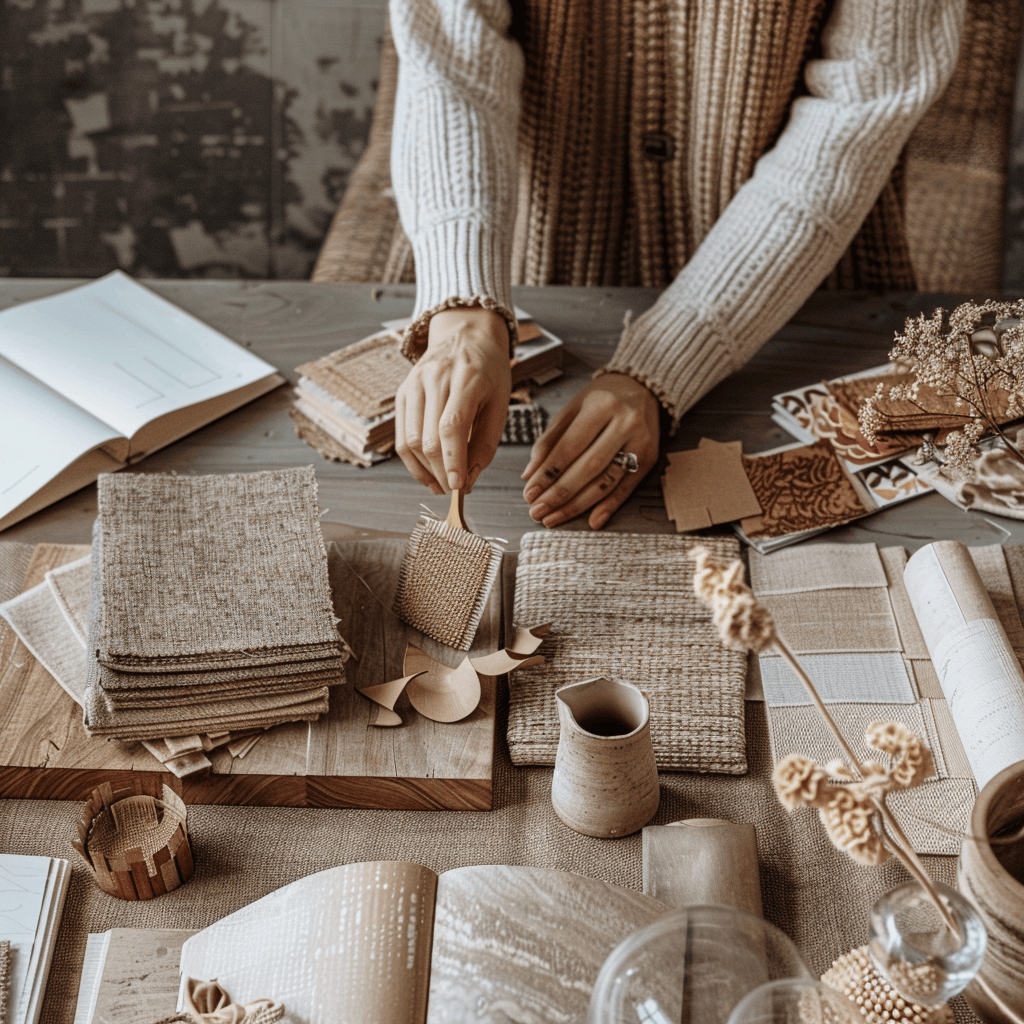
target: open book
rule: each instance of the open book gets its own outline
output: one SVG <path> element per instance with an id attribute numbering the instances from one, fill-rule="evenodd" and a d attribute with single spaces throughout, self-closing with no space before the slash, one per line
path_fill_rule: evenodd
<path id="1" fill-rule="evenodd" d="M 465 867 L 438 874 L 421 865 L 407 862 L 364 862 L 333 868 L 293 882 L 188 938 L 180 952 L 181 1006 L 186 978 L 217 981 L 237 1003 L 269 997 L 286 1005 L 285 1021 L 294 1024 L 407 1024 L 471 1019 L 478 1022 L 584 1020 L 592 989 L 604 960 L 625 937 L 668 911 L 659 901 L 616 885 L 562 871 L 504 866 Z M 96 982 L 83 977 L 80 999 L 109 1007 L 102 988 L 118 985 L 119 967 L 96 963 L 102 977 Z M 104 1024 L 140 1024 L 126 1005 L 123 1016 L 105 1012 Z M 98 1019 L 80 1008 L 76 1024 Z"/>
<path id="2" fill-rule="evenodd" d="M 71 874 L 67 860 L 42 856 L 0 854 L 0 944 L 9 944 L 8 962 L 10 987 L 6 1024 L 34 1024 L 38 1021 Z M 4 1000 L 0 991 L 0 1006 Z"/>
<path id="3" fill-rule="evenodd" d="M 90 284 L 0 311 L 0 531 L 94 480 L 101 472 L 119 470 L 285 382 L 273 367 L 196 318 L 117 271 Z"/>

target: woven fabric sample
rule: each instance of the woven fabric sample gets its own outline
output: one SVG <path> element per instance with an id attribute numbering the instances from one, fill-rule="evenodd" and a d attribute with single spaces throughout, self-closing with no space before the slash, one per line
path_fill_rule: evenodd
<path id="1" fill-rule="evenodd" d="M 489 593 L 500 568 L 503 547 L 469 531 L 454 527 L 440 520 L 430 518 L 419 523 L 411 535 L 402 563 L 394 603 L 394 612 L 405 622 L 441 643 L 459 650 L 469 650 Z"/>
<path id="2" fill-rule="evenodd" d="M 367 468 L 373 465 L 374 459 L 357 454 L 317 425 L 295 407 L 291 407 L 288 412 L 298 438 L 308 444 L 321 454 L 324 458 Z"/>
<path id="3" fill-rule="evenodd" d="M 903 573 L 907 560 L 906 550 L 901 547 L 882 548 L 879 552 L 886 575 L 890 602 L 896 621 L 900 636 L 903 651 L 908 657 L 916 659 L 928 659 L 929 655 L 907 592 L 903 579 Z"/>
<path id="4" fill-rule="evenodd" d="M 312 466 L 295 469 L 201 477 L 106 473 L 99 478 L 99 511 L 93 569 L 100 615 L 90 641 L 102 663 L 114 668 L 157 672 L 173 661 L 177 669 L 227 667 L 281 662 L 337 653 L 338 640 L 327 576 L 327 557 L 317 517 L 316 482 Z"/>
<path id="5" fill-rule="evenodd" d="M 901 654 L 892 652 L 853 652 L 847 653 L 800 655 L 800 661 L 824 701 L 833 702 L 913 704 L 917 698 Z M 759 660 L 766 703 L 771 707 L 811 705 L 810 697 L 785 660 L 777 655 L 768 656 L 762 655 Z"/>
<path id="6" fill-rule="evenodd" d="M 973 780 L 947 778 L 923 784 L 915 789 L 893 793 L 886 801 L 903 828 L 916 852 L 926 854 L 959 855 L 963 835 L 970 832 L 971 815 L 978 792 Z"/>
<path id="7" fill-rule="evenodd" d="M 887 586 L 887 577 L 875 544 L 830 544 L 805 545 L 786 549 L 767 555 L 749 551 L 751 586 L 758 596 L 793 593 L 840 588 L 875 588 Z"/>
<path id="8" fill-rule="evenodd" d="M 885 761 L 885 755 L 867 746 L 864 740 L 865 730 L 870 723 L 878 721 L 901 721 L 927 743 L 935 758 L 935 773 L 931 778 L 946 778 L 948 774 L 931 708 L 924 704 L 890 704 L 880 703 L 848 704 L 828 702 L 828 711 L 860 760 Z M 814 706 L 769 708 L 768 714 L 772 754 L 776 762 L 793 753 L 803 754 L 824 765 L 834 760 L 846 761 L 838 743 Z"/>
<path id="9" fill-rule="evenodd" d="M 84 697 L 87 659 L 84 645 L 75 634 L 54 598 L 48 585 L 45 581 L 0 606 L 0 615 L 8 622 L 31 653 L 77 703 L 82 704 Z"/>
<path id="10" fill-rule="evenodd" d="M 10 940 L 1 940 L 0 945 L 0 1024 L 7 1024 L 9 1016 L 11 981 L 13 975 L 12 952 Z"/>
<path id="11" fill-rule="evenodd" d="M 795 653 L 868 651 L 873 652 L 900 652 L 901 645 L 887 590 L 883 588 L 851 588 L 815 591 L 811 600 L 802 594 L 779 594 L 762 597 L 762 601 L 771 613 L 778 631 Z"/>
<path id="12" fill-rule="evenodd" d="M 9 600 L 17 595 L 21 589 L 21 584 L 30 563 L 34 549 L 34 545 L 5 541 L 0 541 L 0 603 Z"/>
<path id="13" fill-rule="evenodd" d="M 945 695 L 932 662 L 927 659 L 908 659 L 910 672 L 915 683 L 918 694 L 922 698 L 938 699 L 945 700 Z"/>
<path id="14" fill-rule="evenodd" d="M 1012 647 L 1019 657 L 1024 653 L 1024 629 L 1018 609 L 1003 547 L 999 545 L 967 548 L 977 570 L 982 582 L 991 599 Z"/>
<path id="15" fill-rule="evenodd" d="M 635 683 L 649 696 L 651 731 L 658 767 L 671 770 L 740 774 L 746 771 L 743 698 L 746 655 L 723 648 L 709 613 L 693 593 L 691 551 L 700 544 L 722 559 L 738 556 L 738 544 L 734 539 L 548 531 L 525 534 L 517 566 L 514 616 L 517 623 L 553 622 L 552 631 L 545 643 L 546 664 L 520 670 L 510 676 L 509 750 L 516 764 L 554 764 L 559 735 L 554 690 L 593 676 L 605 675 Z"/>
<path id="16" fill-rule="evenodd" d="M 744 465 L 752 487 L 762 510 L 762 516 L 743 520 L 743 527 L 749 537 L 772 537 L 815 528 L 840 524 L 867 513 L 866 509 L 828 441 L 820 442 L 763 456 L 744 457 Z"/>
<path id="17" fill-rule="evenodd" d="M 951 716 L 947 702 L 943 699 L 923 699 L 921 703 L 929 708 L 935 725 L 938 742 L 942 750 L 943 758 L 948 776 L 952 778 L 969 780 L 973 782 L 974 776 L 958 732 Z"/>
<path id="18" fill-rule="evenodd" d="M 45 579 L 59 608 L 67 620 L 69 626 L 85 647 L 87 641 L 89 608 L 91 597 L 92 574 L 91 554 L 76 561 L 47 572 Z"/>
<path id="19" fill-rule="evenodd" d="M 409 373 L 411 365 L 400 352 L 401 342 L 397 334 L 389 331 L 377 334 L 355 344 L 331 353 L 313 362 L 300 365 L 296 371 L 337 397 L 359 415 L 368 418 L 380 415 L 394 407 L 397 391 Z"/>

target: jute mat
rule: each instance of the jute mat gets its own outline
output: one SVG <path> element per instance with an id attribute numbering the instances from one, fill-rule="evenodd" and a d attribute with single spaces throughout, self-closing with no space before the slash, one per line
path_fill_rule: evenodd
<path id="1" fill-rule="evenodd" d="M 148 902 L 125 903 L 97 890 L 70 845 L 80 807 L 79 802 L 0 800 L 0 852 L 68 857 L 72 864 L 72 878 L 41 1019 L 44 1024 L 72 1024 L 87 933 L 118 927 L 203 927 L 295 879 L 346 862 L 374 859 L 408 859 L 438 870 L 487 863 L 517 864 L 570 870 L 637 889 L 641 887 L 641 836 L 605 841 L 577 835 L 562 824 L 550 808 L 551 769 L 513 767 L 504 738 L 508 711 L 507 689 L 499 692 L 493 812 L 413 812 L 288 808 L 190 806 L 188 831 L 197 867 L 194 878 L 177 891 Z M 812 810 L 787 815 L 771 791 L 769 741 L 762 703 L 746 703 L 747 776 L 662 773 L 662 801 L 653 825 L 693 817 L 719 817 L 756 824 L 765 916 L 793 937 L 813 970 L 822 973 L 836 956 L 866 941 L 868 908 L 881 894 L 907 878 L 895 862 L 876 868 L 860 868 L 830 846 Z M 933 877 L 952 884 L 956 865 L 953 857 L 924 857 Z M 957 1013 L 961 1023 L 977 1020 L 962 1006 Z"/>
<path id="2" fill-rule="evenodd" d="M 743 731 L 745 655 L 722 647 L 710 613 L 694 594 L 692 550 L 701 545 L 725 560 L 739 556 L 739 545 L 733 538 L 536 531 L 524 535 L 516 568 L 515 624 L 528 627 L 551 622 L 551 632 L 540 651 L 547 660 L 543 666 L 519 669 L 511 678 L 512 696 L 508 741 L 515 764 L 554 765 L 560 727 L 553 693 L 562 686 L 597 676 L 608 676 L 637 684 L 650 699 L 650 732 L 659 769 L 742 774 L 746 769 Z"/>

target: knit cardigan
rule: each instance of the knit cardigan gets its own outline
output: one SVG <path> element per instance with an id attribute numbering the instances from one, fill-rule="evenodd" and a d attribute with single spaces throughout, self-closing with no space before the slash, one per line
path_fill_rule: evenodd
<path id="1" fill-rule="evenodd" d="M 406 343 L 412 356 L 423 351 L 429 318 L 452 304 L 479 304 L 502 311 L 513 330 L 511 282 L 668 285 L 654 306 L 628 326 L 606 370 L 628 374 L 650 388 L 675 420 L 714 385 L 740 366 L 791 317 L 836 264 L 884 189 L 913 128 L 950 79 L 956 61 L 965 0 L 835 0 L 825 20 L 820 0 L 655 0 L 528 3 L 520 30 L 532 66 L 510 30 L 511 9 L 505 0 L 391 0 L 389 16 L 400 63 L 390 167 L 394 192 L 415 259 L 418 300 Z"/>

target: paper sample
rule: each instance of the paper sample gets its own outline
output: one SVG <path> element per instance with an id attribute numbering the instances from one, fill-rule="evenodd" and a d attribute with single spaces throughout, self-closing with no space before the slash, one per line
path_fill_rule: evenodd
<path id="1" fill-rule="evenodd" d="M 744 470 L 741 441 L 720 444 L 703 438 L 698 449 L 668 453 L 669 465 L 661 481 L 668 518 L 675 521 L 677 532 L 685 532 L 761 514 L 761 507 Z"/>

